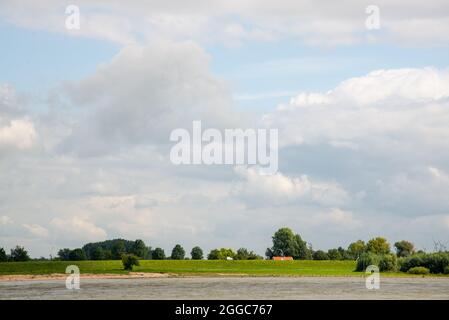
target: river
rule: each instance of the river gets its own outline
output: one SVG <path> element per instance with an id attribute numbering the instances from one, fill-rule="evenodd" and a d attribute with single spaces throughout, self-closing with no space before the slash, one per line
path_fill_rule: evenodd
<path id="1" fill-rule="evenodd" d="M 80 290 L 67 290 L 63 280 L 0 281 L 0 299 L 171 299 L 296 299 L 449 299 L 449 278 L 382 278 L 378 290 L 366 290 L 364 277 L 231 277 L 180 277 L 176 278 L 122 279 L 81 279 Z"/>

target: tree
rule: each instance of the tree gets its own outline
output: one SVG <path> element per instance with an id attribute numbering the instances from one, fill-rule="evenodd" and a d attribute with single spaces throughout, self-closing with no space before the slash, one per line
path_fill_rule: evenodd
<path id="1" fill-rule="evenodd" d="M 94 260 L 104 260 L 105 258 L 105 253 L 103 249 L 103 248 L 97 246 L 91 254 L 91 259 Z"/>
<path id="2" fill-rule="evenodd" d="M 203 258 L 203 252 L 201 248 L 199 246 L 195 246 L 191 251 L 191 256 L 192 260 L 202 260 Z"/>
<path id="3" fill-rule="evenodd" d="M 176 244 L 172 251 L 171 255 L 171 259 L 176 260 L 183 260 L 185 256 L 185 251 L 181 245 L 180 244 Z"/>
<path id="4" fill-rule="evenodd" d="M 137 256 L 133 254 L 123 254 L 122 257 L 122 263 L 124 267 L 125 270 L 132 270 L 133 268 L 133 266 L 139 266 L 140 264 Z"/>
<path id="5" fill-rule="evenodd" d="M 76 248 L 70 252 L 69 259 L 71 261 L 77 261 L 86 260 L 86 255 L 84 251 L 80 248 Z"/>
<path id="6" fill-rule="evenodd" d="M 388 254 L 390 251 L 390 245 L 385 238 L 380 237 L 376 237 L 368 241 L 366 248 L 367 251 L 372 253 L 379 254 Z"/>
<path id="7" fill-rule="evenodd" d="M 66 261 L 70 260 L 70 254 L 71 250 L 68 248 L 63 248 L 65 249 L 61 249 L 58 251 L 58 255 L 60 259 L 61 260 Z"/>
<path id="8" fill-rule="evenodd" d="M 0 262 L 5 262 L 9 259 L 8 258 L 4 249 L 2 248 L 0 248 Z"/>
<path id="9" fill-rule="evenodd" d="M 306 242 L 302 240 L 299 234 L 294 234 L 291 229 L 287 228 L 281 228 L 272 236 L 273 246 L 270 253 L 274 256 L 291 256 L 295 259 L 311 259 L 311 254 L 310 250 L 307 246 Z"/>
<path id="10" fill-rule="evenodd" d="M 27 251 L 24 248 L 24 247 L 17 246 L 13 249 L 11 249 L 11 253 L 10 255 L 11 261 L 21 262 L 30 260 L 30 258 Z"/>
<path id="11" fill-rule="evenodd" d="M 403 241 L 399 241 L 394 244 L 396 251 L 398 257 L 406 257 L 411 255 L 415 253 L 415 251 L 414 244 L 408 241 L 402 240 Z"/>
<path id="12" fill-rule="evenodd" d="M 258 260 L 263 258 L 252 251 L 249 251 L 245 248 L 240 248 L 237 250 L 237 254 L 235 255 L 235 259 L 238 260 Z"/>
<path id="13" fill-rule="evenodd" d="M 366 250 L 366 246 L 364 241 L 360 240 L 359 240 L 355 242 L 354 242 L 349 245 L 348 250 L 349 253 L 353 259 L 358 259 L 362 253 L 364 253 Z"/>
<path id="14" fill-rule="evenodd" d="M 341 260 L 342 258 L 341 254 L 338 249 L 329 249 L 327 254 L 328 254 L 329 259 L 332 260 Z"/>
<path id="15" fill-rule="evenodd" d="M 113 245 L 111 250 L 112 256 L 113 259 L 117 260 L 121 259 L 122 254 L 126 253 L 126 251 L 125 242 L 122 240 L 117 240 Z"/>
<path id="16" fill-rule="evenodd" d="M 137 239 L 133 244 L 132 249 L 131 247 L 131 252 L 138 257 L 142 259 L 143 259 L 147 258 L 148 254 L 148 249 L 145 244 L 143 240 Z"/>
<path id="17" fill-rule="evenodd" d="M 165 253 L 163 249 L 158 247 L 159 248 L 155 248 L 152 252 L 152 259 L 157 260 L 164 260 L 165 258 Z"/>
<path id="18" fill-rule="evenodd" d="M 210 260 L 226 260 L 228 257 L 234 259 L 236 255 L 236 254 L 232 249 L 228 248 L 222 248 L 218 249 L 214 249 L 209 252 L 207 259 Z"/>
<path id="19" fill-rule="evenodd" d="M 327 253 L 321 250 L 316 250 L 318 251 L 313 252 L 313 260 L 329 260 L 329 257 Z"/>

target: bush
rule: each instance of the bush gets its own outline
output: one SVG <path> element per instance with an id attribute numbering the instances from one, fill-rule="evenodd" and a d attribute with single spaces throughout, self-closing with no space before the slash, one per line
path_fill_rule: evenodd
<path id="1" fill-rule="evenodd" d="M 368 266 L 373 265 L 379 266 L 379 260 L 380 260 L 378 255 L 371 253 L 362 253 L 358 259 L 357 260 L 356 271 L 365 271 Z"/>
<path id="2" fill-rule="evenodd" d="M 404 259 L 401 265 L 401 271 L 406 272 L 412 268 L 417 267 L 424 267 L 429 269 L 430 273 L 438 274 L 439 273 L 444 273 L 446 268 L 449 266 L 449 252 L 441 252 L 439 253 L 422 253 L 413 255 Z"/>
<path id="3" fill-rule="evenodd" d="M 379 271 L 392 271 L 397 270 L 397 257 L 393 254 L 387 254 L 379 255 L 372 253 L 362 253 L 357 261 L 356 271 L 365 271 L 367 267 L 371 265 L 375 265 L 379 267 Z"/>
<path id="4" fill-rule="evenodd" d="M 449 266 L 447 266 L 446 268 L 445 266 L 444 273 L 445 274 L 449 274 Z"/>
<path id="5" fill-rule="evenodd" d="M 329 260 L 328 254 L 325 252 L 321 250 L 316 250 L 318 251 L 313 252 L 313 260 Z"/>
<path id="6" fill-rule="evenodd" d="M 123 254 L 122 257 L 122 263 L 124 267 L 125 270 L 132 270 L 133 268 L 133 266 L 139 266 L 139 261 L 137 256 L 133 254 Z"/>
<path id="7" fill-rule="evenodd" d="M 422 267 L 414 267 L 410 269 L 409 268 L 408 273 L 411 274 L 422 275 L 429 274 L 430 272 L 428 268 Z"/>
<path id="8" fill-rule="evenodd" d="M 397 259 L 396 255 L 392 254 L 383 254 L 385 255 L 381 255 L 379 261 L 379 270 L 382 271 L 396 271 L 398 268 Z"/>

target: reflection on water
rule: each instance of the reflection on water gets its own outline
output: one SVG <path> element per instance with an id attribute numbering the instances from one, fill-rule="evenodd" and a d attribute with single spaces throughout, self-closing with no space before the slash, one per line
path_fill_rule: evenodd
<path id="1" fill-rule="evenodd" d="M 364 278 L 304 277 L 249 277 L 243 278 L 229 277 L 211 278 L 188 277 L 184 278 L 117 279 L 81 279 L 81 290 L 66 290 L 65 281 L 57 280 L 0 282 L 0 299 L 449 299 L 449 278 L 382 278 L 380 290 L 366 290 Z"/>

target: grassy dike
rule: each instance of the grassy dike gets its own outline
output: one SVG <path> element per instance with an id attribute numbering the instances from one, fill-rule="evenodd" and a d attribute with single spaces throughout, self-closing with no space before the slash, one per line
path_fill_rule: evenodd
<path id="1" fill-rule="evenodd" d="M 206 276 L 223 275 L 272 276 L 362 276 L 363 272 L 354 272 L 355 268 L 355 261 L 274 261 L 260 260 L 238 261 L 211 260 L 140 260 L 140 266 L 134 268 L 133 272 L 166 273 L 176 275 L 202 275 Z M 40 261 L 0 263 L 0 275 L 38 275 L 61 274 L 65 273 L 65 268 L 69 265 L 73 264 L 79 266 L 81 274 L 128 274 L 123 268 L 121 261 L 117 260 L 109 261 Z M 403 276 L 408 275 L 404 273 L 385 273 L 385 275 L 392 276 Z"/>

